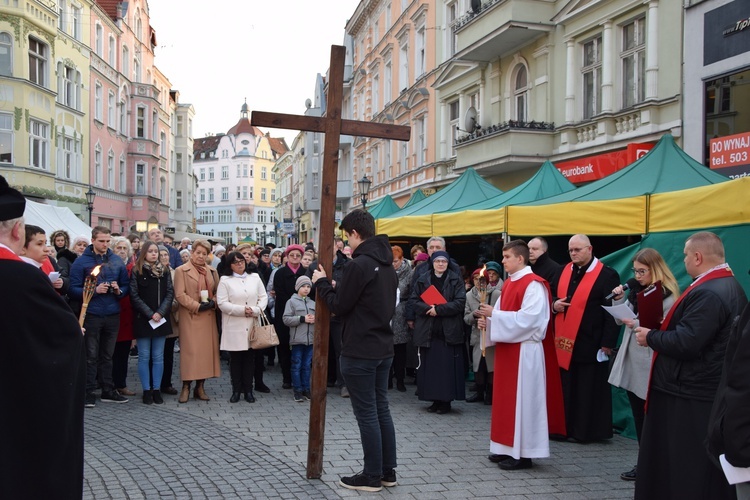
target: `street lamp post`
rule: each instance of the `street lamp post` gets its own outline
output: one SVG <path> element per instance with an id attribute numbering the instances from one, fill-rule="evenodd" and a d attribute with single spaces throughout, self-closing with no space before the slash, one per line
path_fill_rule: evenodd
<path id="1" fill-rule="evenodd" d="M 361 202 L 363 206 L 363 210 L 366 210 L 366 204 L 368 200 L 368 196 L 369 192 L 372 182 L 365 174 L 358 182 L 359 189 L 361 197 Z"/>
<path id="2" fill-rule="evenodd" d="M 300 205 L 298 204 L 297 208 L 295 209 L 297 226 L 296 239 L 296 243 L 299 244 L 300 240 L 300 227 L 302 213 L 303 211 Z"/>
<path id="3" fill-rule="evenodd" d="M 267 242 L 266 237 L 266 228 L 267 228 L 266 224 L 264 224 L 262 225 L 263 235 L 263 245 L 265 246 Z"/>
<path id="4" fill-rule="evenodd" d="M 96 194 L 90 185 L 88 190 L 85 194 L 87 205 L 87 209 L 89 213 L 89 226 L 92 226 L 92 218 L 94 206 L 94 201 Z"/>

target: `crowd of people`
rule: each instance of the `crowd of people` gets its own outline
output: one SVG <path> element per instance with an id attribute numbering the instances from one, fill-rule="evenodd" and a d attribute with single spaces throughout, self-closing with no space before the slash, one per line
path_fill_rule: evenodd
<path id="1" fill-rule="evenodd" d="M 625 279 L 596 257 L 588 236 L 575 234 L 568 241 L 569 262 L 561 265 L 549 258 L 545 239 L 511 240 L 502 247 L 502 262 L 488 261 L 468 270 L 453 259 L 440 236 L 406 249 L 375 233 L 373 216 L 362 210 L 351 211 L 340 223 L 348 241 L 335 238 L 331 270 L 319 266 L 314 246 L 292 244 L 283 249 L 246 244 L 224 246 L 205 239 L 172 241 L 157 227 L 145 234 L 113 235 L 107 227 L 94 227 L 89 240 L 58 230 L 47 236 L 42 228 L 23 224 L 23 197 L 1 180 L 0 187 L 0 277 L 25 279 L 21 293 L 2 293 L 2 300 L 16 311 L 29 310 L 29 303 L 15 303 L 31 292 L 46 299 L 42 305 L 35 300 L 17 347 L 59 360 L 59 366 L 41 360 L 29 378 L 11 391 L 25 391 L 41 380 L 56 385 L 53 396 L 35 404 L 36 419 L 26 421 L 1 410 L 0 422 L 10 428 L 33 429 L 41 443 L 61 442 L 60 452 L 47 454 L 56 482 L 76 492 L 81 489 L 83 409 L 102 403 L 127 403 L 138 391 L 127 387 L 128 356 L 134 343 L 138 350 L 137 374 L 143 404 L 164 404 L 164 395 L 178 395 L 178 402 L 210 401 L 205 380 L 219 377 L 224 352 L 229 363 L 232 402 L 256 403 L 256 393 L 270 393 L 262 374 L 278 360 L 284 388 L 295 402 L 309 402 L 317 295 L 331 312 L 328 387 L 349 398 L 361 433 L 364 471 L 340 479 L 342 487 L 371 492 L 396 485 L 397 448 L 388 390 L 406 391 L 412 380 L 427 412 L 445 416 L 456 401 L 492 405 L 488 460 L 509 471 L 533 468 L 533 459 L 550 457 L 550 440 L 584 444 L 612 438 L 612 385 L 627 390 L 640 448 L 636 466 L 620 478 L 635 481 L 635 498 L 749 498 L 748 483 L 731 486 L 722 472 L 719 456 L 733 467 L 750 467 L 747 365 L 750 314 L 745 294 L 726 262 L 722 240 L 710 231 L 693 234 L 684 245 L 684 264 L 693 282 L 683 291 L 658 250 L 644 247 L 632 259 L 633 278 Z M 40 463 L 17 450 L 29 444 L 21 441 L 3 451 L 1 473 L 24 477 Z M 279 338 L 277 348 L 251 350 L 250 335 L 264 314 L 271 318 Z M 658 324 L 639 324 L 646 296 L 659 289 Z M 53 321 L 61 336 L 50 339 L 41 334 L 40 321 Z M 173 385 L 175 343 L 179 337 L 179 391 Z M 4 314 L 0 330 L 17 329 Z M 624 305 L 630 314 L 603 306 Z M 21 368 L 4 365 L 6 376 Z M 56 461 L 65 459 L 68 468 L 63 471 Z"/>

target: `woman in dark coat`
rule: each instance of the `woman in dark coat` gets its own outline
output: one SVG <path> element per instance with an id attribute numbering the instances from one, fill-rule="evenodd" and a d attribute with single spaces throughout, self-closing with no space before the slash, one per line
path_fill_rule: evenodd
<path id="1" fill-rule="evenodd" d="M 156 243 L 148 241 L 143 244 L 140 254 L 132 271 L 130 296 L 133 312 L 133 335 L 137 340 L 139 349 L 138 370 L 143 389 L 143 404 L 162 404 L 163 400 L 159 389 L 163 375 L 164 363 L 164 351 L 166 336 L 172 333 L 170 315 L 174 293 L 170 270 L 162 265 L 159 259 L 159 250 Z M 153 329 L 150 321 L 159 322 L 163 320 L 163 324 Z"/>
<path id="2" fill-rule="evenodd" d="M 461 276 L 448 269 L 450 258 L 447 252 L 437 251 L 432 254 L 433 269 L 421 275 L 417 280 L 411 296 L 415 304 L 415 318 L 414 343 L 419 351 L 420 363 L 417 373 L 419 399 L 434 402 L 427 410 L 441 414 L 450 412 L 452 400 L 465 400 L 465 388 L 464 377 L 465 371 L 463 354 L 464 332 L 463 316 L 466 298 L 464 282 Z M 430 286 L 435 287 L 445 300 L 444 304 L 427 303 L 421 297 Z"/>

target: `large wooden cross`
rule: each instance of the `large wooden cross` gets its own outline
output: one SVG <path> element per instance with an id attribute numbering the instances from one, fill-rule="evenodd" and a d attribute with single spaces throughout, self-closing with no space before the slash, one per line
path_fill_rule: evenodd
<path id="1" fill-rule="evenodd" d="M 324 117 L 317 117 L 253 111 L 251 117 L 251 125 L 325 133 L 320 219 L 319 262 L 330 276 L 332 269 L 339 144 L 341 134 L 408 141 L 410 137 L 410 127 L 342 119 L 343 82 L 345 57 L 345 46 L 332 46 L 329 73 L 326 113 Z M 326 305 L 319 296 L 316 301 L 316 319 L 314 327 L 314 352 L 311 382 L 311 403 L 309 427 L 307 465 L 307 478 L 321 478 L 324 442 L 330 315 Z"/>

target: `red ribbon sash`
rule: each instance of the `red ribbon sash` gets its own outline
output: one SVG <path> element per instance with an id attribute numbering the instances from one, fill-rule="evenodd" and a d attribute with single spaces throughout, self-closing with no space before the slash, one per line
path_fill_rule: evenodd
<path id="1" fill-rule="evenodd" d="M 555 344 L 559 366 L 565 370 L 569 369 L 575 342 L 589 296 L 595 282 L 604 266 L 601 261 L 597 261 L 593 269 L 585 273 L 572 298 L 566 312 L 555 314 Z M 563 269 L 557 288 L 557 296 L 563 298 L 567 297 L 567 292 L 572 274 L 572 265 L 568 264 Z"/>

